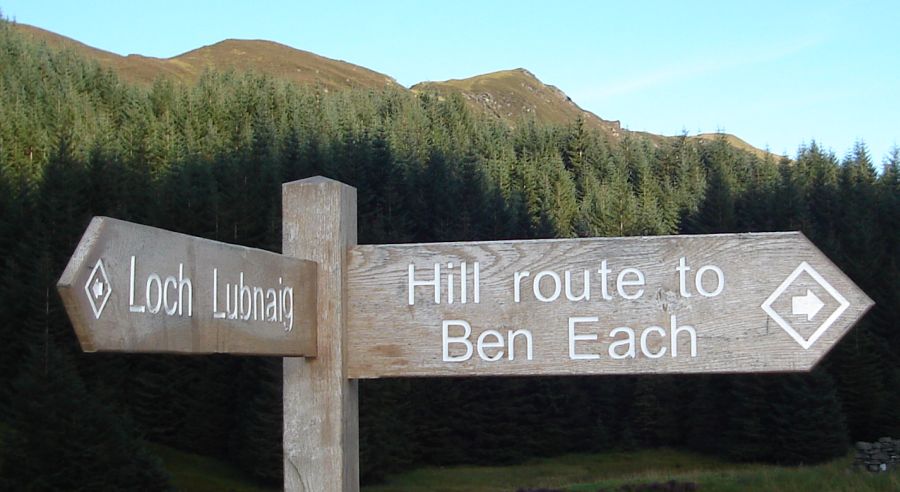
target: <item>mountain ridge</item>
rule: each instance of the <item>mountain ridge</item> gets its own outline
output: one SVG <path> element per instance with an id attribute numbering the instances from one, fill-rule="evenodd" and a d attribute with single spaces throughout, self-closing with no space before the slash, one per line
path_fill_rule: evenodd
<path id="1" fill-rule="evenodd" d="M 606 120 L 580 107 L 566 94 L 556 86 L 544 83 L 528 70 L 520 67 L 515 69 L 501 70 L 462 79 L 452 79 L 444 81 L 424 81 L 414 85 L 409 89 L 415 92 L 434 92 L 445 95 L 455 92 L 459 93 L 468 101 L 480 109 L 503 119 L 511 120 L 531 116 L 538 120 L 560 124 L 570 122 L 580 116 L 589 124 L 618 136 L 621 131 L 620 121 Z"/>
<path id="2" fill-rule="evenodd" d="M 256 71 L 301 84 L 318 84 L 328 91 L 349 88 L 364 88 L 375 89 L 389 87 L 406 90 L 390 76 L 340 60 L 335 60 L 269 40 L 246 40 L 228 39 L 194 49 L 169 58 L 156 58 L 137 54 L 121 55 L 92 47 L 73 39 L 36 27 L 23 24 L 14 24 L 15 28 L 37 40 L 45 42 L 52 47 L 72 49 L 79 54 L 95 60 L 103 67 L 112 69 L 125 81 L 148 86 L 161 76 L 192 84 L 208 69 L 217 70 Z"/>
<path id="3" fill-rule="evenodd" d="M 72 50 L 114 71 L 126 82 L 148 86 L 161 77 L 194 84 L 206 70 L 255 71 L 296 83 L 319 86 L 325 91 L 355 88 L 378 90 L 387 88 L 420 94 L 427 92 L 443 97 L 459 94 L 473 110 L 494 116 L 512 127 L 529 117 L 545 123 L 568 124 L 581 118 L 588 127 L 595 128 L 614 140 L 628 134 L 641 135 L 655 144 L 675 137 L 624 129 L 619 120 L 608 120 L 582 108 L 558 87 L 543 82 L 533 73 L 525 68 L 500 70 L 467 78 L 420 82 L 408 88 L 401 85 L 391 76 L 341 60 L 328 58 L 273 41 L 259 39 L 243 40 L 230 38 L 167 58 L 158 58 L 135 54 L 121 55 L 94 47 L 51 31 L 25 24 L 13 23 L 14 28 L 52 47 Z M 689 138 L 703 144 L 721 136 L 732 146 L 762 157 L 773 154 L 755 147 L 732 134 L 700 134 Z"/>

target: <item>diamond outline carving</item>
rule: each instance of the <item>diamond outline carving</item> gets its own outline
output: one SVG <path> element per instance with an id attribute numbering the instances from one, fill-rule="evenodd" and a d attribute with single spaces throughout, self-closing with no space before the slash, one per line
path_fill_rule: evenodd
<path id="1" fill-rule="evenodd" d="M 111 294 L 111 285 L 101 257 L 96 263 L 87 279 L 84 289 L 96 319 L 99 319 L 108 300 Z M 105 286 L 102 295 L 102 301 L 98 307 L 90 288 L 97 278 L 98 270 L 102 279 L 102 285 Z"/>
<path id="2" fill-rule="evenodd" d="M 808 263 L 803 261 L 779 286 L 766 300 L 761 307 L 772 319 L 805 349 L 809 349 L 850 306 L 849 301 L 843 296 L 812 267 Z M 772 303 L 781 296 L 784 292 L 803 272 L 807 273 L 839 303 L 838 308 L 823 322 L 819 326 L 808 339 L 804 339 L 798 332 L 771 307 Z"/>

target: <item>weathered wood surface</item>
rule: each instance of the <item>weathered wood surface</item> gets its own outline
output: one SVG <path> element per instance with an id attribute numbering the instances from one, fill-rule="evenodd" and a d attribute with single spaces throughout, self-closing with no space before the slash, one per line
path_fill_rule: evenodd
<path id="1" fill-rule="evenodd" d="M 271 252 L 218 242 L 105 217 L 94 217 L 58 283 L 58 289 L 84 351 L 257 354 L 262 355 L 316 355 L 316 263 L 282 256 Z"/>
<path id="2" fill-rule="evenodd" d="M 319 263 L 318 306 L 319 345 L 317 357 L 312 359 L 284 358 L 284 407 L 284 489 L 288 491 L 354 491 L 359 490 L 357 382 L 348 379 L 345 360 L 347 298 L 345 289 L 347 250 L 356 243 L 356 189 L 338 182 L 319 177 L 283 184 L 283 251 L 287 255 Z"/>
<path id="3" fill-rule="evenodd" d="M 418 376 L 771 372 L 809 370 L 871 306 L 873 302 L 800 233 L 764 233 L 715 235 L 355 246 L 350 252 L 348 287 L 348 377 L 355 378 Z M 445 361 L 443 321 L 462 320 L 471 326 L 472 357 L 462 361 Z M 537 300 L 531 281 L 542 271 L 556 272 L 562 283 L 560 297 L 551 303 Z M 721 292 L 708 298 L 699 292 L 694 277 L 706 264 L 719 268 L 725 280 Z M 434 264 L 441 265 L 442 299 L 434 303 L 434 286 L 415 286 L 414 306 L 409 304 L 409 266 L 414 265 L 417 282 L 434 279 Z M 571 271 L 573 298 L 583 293 L 583 271 L 591 272 L 590 300 L 567 300 L 564 275 Z M 635 268 L 644 274 L 646 286 L 638 286 L 635 272 L 624 274 L 622 292 L 632 297 L 643 287 L 643 296 L 626 300 L 619 292 L 615 281 L 624 268 Z M 712 268 L 703 270 L 701 288 L 708 294 L 716 294 L 718 276 Z M 785 288 L 768 304 L 797 334 L 792 335 L 761 307 L 784 282 Z M 553 275 L 543 274 L 539 294 L 549 300 L 555 293 Z M 610 352 L 611 345 L 630 336 L 621 326 L 634 331 L 634 357 L 629 357 L 628 343 L 616 345 L 617 360 Z M 468 348 L 459 341 L 447 344 L 447 358 L 465 358 Z M 530 274 L 521 284 L 520 302 L 514 302 L 515 273 L 529 270 Z M 461 303 L 461 262 L 467 263 L 467 303 Z M 447 272 L 455 274 L 454 303 L 448 303 Z M 473 266 L 479 263 L 479 303 L 474 302 Z M 465 335 L 464 325 L 448 325 L 448 339 Z M 496 330 L 504 340 L 494 334 L 485 335 L 482 357 L 477 350 L 478 336 L 488 330 Z M 605 259 L 608 271 L 606 299 L 603 295 L 600 272 Z M 532 337 L 533 359 L 527 359 L 527 336 L 515 330 L 527 330 Z M 691 356 L 691 332 L 682 327 L 691 326 L 696 333 L 695 356 Z M 831 286 L 837 297 L 813 277 L 817 274 Z M 672 344 L 673 319 L 681 330 Z M 509 338 L 514 338 L 514 360 L 510 360 Z M 682 257 L 688 270 L 677 271 Z M 643 351 L 640 336 L 647 331 Z M 682 272 L 687 284 L 682 295 Z M 569 347 L 574 333 L 574 355 Z M 574 329 L 570 334 L 569 323 L 574 319 Z"/>

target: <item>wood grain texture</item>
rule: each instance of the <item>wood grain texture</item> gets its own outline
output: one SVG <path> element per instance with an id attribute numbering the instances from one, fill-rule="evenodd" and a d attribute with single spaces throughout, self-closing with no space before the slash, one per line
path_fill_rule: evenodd
<path id="1" fill-rule="evenodd" d="M 345 362 L 346 344 L 346 265 L 348 248 L 356 243 L 356 189 L 321 177 L 283 184 L 283 254 L 317 262 L 319 266 L 318 305 L 318 357 L 309 359 L 284 358 L 284 489 L 290 491 L 357 491 L 359 487 L 357 382 L 348 379 Z"/>
<path id="2" fill-rule="evenodd" d="M 314 262 L 298 260 L 266 251 L 218 242 L 105 217 L 94 217 L 58 283 L 58 289 L 84 351 L 257 354 L 262 355 L 316 355 L 316 266 Z M 232 288 L 231 300 L 236 317 L 229 319 L 225 287 L 243 285 L 247 288 L 245 299 L 246 313 L 237 308 Z M 291 287 L 290 320 L 284 317 L 279 299 L 285 287 Z M 94 307 L 85 288 L 88 281 L 99 283 Z M 253 306 L 253 287 L 258 287 L 262 301 Z M 275 305 L 268 305 L 267 296 L 270 288 L 274 300 Z M 267 319 L 265 304 L 276 319 Z M 96 267 L 102 259 L 104 277 Z M 224 313 L 222 318 L 216 318 L 215 312 Z"/>
<path id="3" fill-rule="evenodd" d="M 873 302 L 800 233 L 741 234 L 392 245 L 361 245 L 351 248 L 348 285 L 348 375 L 352 378 L 436 376 L 771 372 L 809 370 L 871 306 Z M 809 348 L 805 348 L 760 307 L 804 261 L 848 301 L 849 305 Z M 827 317 L 838 310 L 841 303 L 804 270 L 771 305 L 806 340 Z M 475 350 L 468 360 L 453 363 L 443 360 L 443 320 L 465 320 L 472 328 L 471 344 L 476 345 L 479 334 L 492 328 L 505 337 L 507 346 L 485 348 L 484 354 L 490 359 L 503 350 L 505 355 L 496 361 L 483 360 Z M 572 295 L 581 294 L 583 270 L 591 271 L 591 300 L 569 301 L 563 292 L 554 302 L 539 302 L 529 282 L 541 271 L 555 271 L 563 281 L 566 269 L 573 273 Z M 440 305 L 433 302 L 433 287 L 415 287 L 415 305 L 408 305 L 408 266 L 414 265 L 418 280 L 433 278 L 433 264 L 454 264 L 456 303 L 446 303 L 446 284 Z M 720 294 L 712 298 L 699 295 L 693 276 L 706 264 L 720 268 L 726 281 Z M 624 299 L 616 290 L 617 275 L 626 267 L 639 269 L 645 276 L 644 294 L 636 300 Z M 627 326 L 635 331 L 636 356 L 616 359 L 609 354 L 610 344 L 628 336 L 611 330 Z M 792 300 L 812 292 L 824 304 L 811 320 L 793 313 Z M 574 333 L 579 336 L 597 335 L 597 340 L 577 339 L 576 354 L 598 354 L 592 360 L 573 360 L 570 355 L 569 318 L 595 318 L 596 322 L 576 322 Z M 509 332 L 528 329 L 533 338 L 533 360 L 525 358 L 526 337 L 516 337 L 515 360 L 509 360 Z M 672 354 L 672 316 L 680 328 L 687 324 L 696 331 L 696 356 L 690 357 L 690 332 L 681 331 Z M 466 262 L 469 269 L 468 303 L 460 304 L 459 263 Z M 525 270 L 532 273 L 522 285 L 520 302 L 514 302 L 514 272 Z M 474 303 L 471 271 L 475 262 L 480 264 L 480 303 Z M 708 294 L 716 291 L 715 272 L 706 268 L 701 286 Z M 602 298 L 599 271 L 603 260 L 608 264 L 608 299 Z M 679 261 L 683 256 L 690 270 L 684 273 L 690 297 L 681 295 Z M 541 284 L 543 297 L 553 297 L 553 279 L 545 274 Z M 450 357 L 465 357 L 466 347 L 460 343 L 450 345 Z M 639 348 L 641 333 L 653 325 L 664 330 L 648 332 L 645 352 Z M 464 328 L 454 325 L 447 330 L 450 336 L 463 336 Z M 623 286 L 624 293 L 634 295 L 638 286 Z M 624 280 L 635 280 L 634 274 L 626 274 Z"/>

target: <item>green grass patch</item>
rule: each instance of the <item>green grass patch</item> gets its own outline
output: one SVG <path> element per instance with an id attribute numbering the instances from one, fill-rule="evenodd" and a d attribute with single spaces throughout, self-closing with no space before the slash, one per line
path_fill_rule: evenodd
<path id="1" fill-rule="evenodd" d="M 281 488 L 266 488 L 260 486 L 231 466 L 213 458 L 180 451 L 163 445 L 148 443 L 149 450 L 162 460 L 165 468 L 172 477 L 173 484 L 178 490 L 196 492 L 271 492 Z"/>
<path id="2" fill-rule="evenodd" d="M 663 483 L 671 480 L 696 483 L 699 491 L 734 491 L 757 490 L 793 492 L 856 491 L 900 491 L 900 472 L 875 475 L 849 470 L 853 458 L 847 457 L 818 466 L 784 467 L 755 464 L 737 464 L 709 456 L 667 449 L 629 452 L 615 452 L 599 454 L 576 454 L 531 461 L 518 465 L 501 467 L 479 466 L 429 467 L 393 476 L 384 484 L 362 488 L 366 492 L 509 492 L 521 488 L 548 488 L 579 492 L 603 490 L 615 491 L 624 485 Z"/>
<path id="3" fill-rule="evenodd" d="M 567 488 L 571 492 L 592 492 L 600 490 L 619 490 L 623 485 L 673 481 L 695 483 L 699 491 L 708 492 L 736 492 L 750 490 L 761 490 L 775 492 L 803 492 L 844 491 L 849 492 L 882 491 L 886 492 L 900 490 L 900 475 L 895 471 L 890 473 L 874 474 L 851 470 L 852 455 L 822 465 L 810 466 L 784 467 L 756 464 L 739 466 L 729 469 L 707 470 L 702 468 L 688 471 L 668 470 L 661 470 L 624 477 L 606 479 Z"/>

